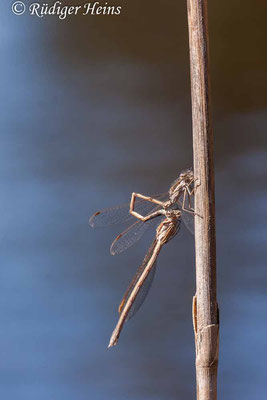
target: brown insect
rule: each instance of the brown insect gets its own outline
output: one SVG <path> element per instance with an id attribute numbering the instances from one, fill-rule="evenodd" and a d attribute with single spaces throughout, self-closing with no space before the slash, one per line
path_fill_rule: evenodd
<path id="1" fill-rule="evenodd" d="M 111 254 L 118 254 L 130 247 L 139 239 L 154 220 L 160 220 L 156 230 L 156 235 L 141 265 L 138 269 L 130 285 L 126 291 L 120 304 L 118 309 L 120 316 L 117 324 L 113 332 L 109 343 L 109 347 L 117 344 L 119 336 L 125 322 L 131 318 L 138 310 L 143 303 L 151 286 L 155 273 L 156 261 L 162 247 L 177 234 L 180 228 L 181 218 L 192 234 L 194 231 L 194 211 L 191 204 L 193 198 L 195 181 L 192 169 L 189 169 L 182 172 L 170 187 L 169 192 L 151 197 L 136 193 L 132 193 L 130 204 L 115 207 L 97 212 L 91 217 L 89 222 L 92 227 L 111 225 L 117 223 L 125 221 L 130 221 L 134 216 L 137 220 L 114 240 L 111 246 Z"/>

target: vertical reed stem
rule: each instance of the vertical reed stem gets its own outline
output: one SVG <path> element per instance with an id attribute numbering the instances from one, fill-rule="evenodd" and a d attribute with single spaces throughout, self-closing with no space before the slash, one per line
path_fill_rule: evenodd
<path id="1" fill-rule="evenodd" d="M 213 153 L 213 137 L 210 114 L 209 65 L 207 14 L 207 0 L 187 0 L 189 37 L 191 80 L 192 112 L 193 138 L 194 168 L 194 174 L 197 179 L 195 184 L 197 188 L 195 194 L 195 211 L 200 217 L 195 215 L 195 242 L 196 264 L 196 295 L 193 300 L 193 319 L 195 336 L 197 397 L 198 400 L 217 400 L 217 378 L 218 356 L 219 330 L 218 309 L 216 295 L 216 255 L 215 222 L 214 176 Z"/>

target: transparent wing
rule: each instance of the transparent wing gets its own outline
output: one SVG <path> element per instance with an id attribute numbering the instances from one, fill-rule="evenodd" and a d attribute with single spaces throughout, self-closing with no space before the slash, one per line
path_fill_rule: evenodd
<path id="1" fill-rule="evenodd" d="M 127 317 L 126 321 L 130 320 L 137 312 L 140 308 L 144 302 L 149 292 L 153 282 L 154 278 L 156 272 L 157 262 L 155 262 L 154 266 L 148 275 L 137 296 L 137 297 Z"/>
<path id="2" fill-rule="evenodd" d="M 130 226 L 123 232 L 117 236 L 111 245 L 110 251 L 112 255 L 119 254 L 126 250 L 138 241 L 143 235 L 147 229 L 152 227 L 159 223 L 159 222 L 162 217 L 157 217 L 152 219 L 145 222 L 138 220 Z M 161 208 L 157 206 L 150 210 L 153 212 Z"/>
<path id="3" fill-rule="evenodd" d="M 149 273 L 144 283 L 140 289 L 130 310 L 126 319 L 126 321 L 132 318 L 139 309 L 143 303 L 152 285 L 155 274 L 156 268 L 156 261 L 153 267 Z M 154 250 L 156 244 L 156 240 L 154 240 L 147 253 L 141 265 L 138 269 L 130 285 L 126 291 L 123 297 L 118 310 L 120 314 L 123 310 L 126 304 L 128 299 L 132 292 L 137 282 L 145 268 Z"/>
<path id="4" fill-rule="evenodd" d="M 194 215 L 185 211 L 182 211 L 182 215 L 181 217 L 185 225 L 191 234 L 192 233 L 194 236 Z"/>
<path id="5" fill-rule="evenodd" d="M 129 203 L 125 203 L 125 204 L 107 209 L 101 210 L 92 215 L 90 219 L 89 218 L 89 223 L 91 227 L 102 227 L 109 226 L 111 225 L 129 221 L 133 219 L 133 217 L 129 212 Z"/>
<path id="6" fill-rule="evenodd" d="M 140 308 L 144 302 L 152 285 L 156 270 L 157 260 L 155 260 L 153 267 L 150 271 L 138 293 L 125 321 L 127 321 L 133 317 Z M 130 285 L 124 295 L 119 307 L 119 313 L 121 313 L 127 301 L 138 281 L 140 277 L 147 265 L 154 251 L 155 247 L 157 243 L 156 238 L 151 245 L 141 265 L 138 269 Z M 180 226 L 180 219 L 176 223 L 176 230 L 173 235 L 169 240 L 170 240 L 179 232 Z"/>
<path id="7" fill-rule="evenodd" d="M 129 213 L 130 203 L 126 203 L 121 205 L 106 209 L 101 210 L 92 215 L 88 223 L 93 227 L 101 227 L 108 226 L 125 222 L 137 220 Z M 156 205 L 143 199 L 136 198 L 135 205 L 135 210 L 141 214 L 145 215 L 151 212 Z M 164 201 L 168 196 L 168 192 L 157 195 L 151 197 Z"/>
<path id="8" fill-rule="evenodd" d="M 181 217 L 185 225 L 191 234 L 192 233 L 194 236 L 194 214 L 189 212 L 182 209 L 182 201 L 179 200 L 178 203 L 178 207 L 182 212 L 182 213 Z M 194 196 L 190 196 L 190 203 L 189 205 L 188 196 L 186 196 L 185 207 L 185 208 L 189 210 L 190 208 L 194 209 Z"/>

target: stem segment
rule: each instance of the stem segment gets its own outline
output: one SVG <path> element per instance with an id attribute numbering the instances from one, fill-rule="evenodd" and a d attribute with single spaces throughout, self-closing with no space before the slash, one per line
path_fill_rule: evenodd
<path id="1" fill-rule="evenodd" d="M 194 176 L 198 179 L 195 183 L 197 187 L 195 194 L 195 212 L 203 218 L 195 215 L 195 241 L 196 263 L 196 295 L 193 300 L 193 318 L 195 335 L 197 395 L 197 400 L 217 400 L 217 378 L 218 356 L 219 328 L 218 309 L 216 295 L 216 254 L 215 221 L 214 176 L 213 151 L 213 137 L 210 114 L 209 63 L 207 15 L 207 0 L 187 0 L 190 56 L 193 136 L 194 170 Z"/>

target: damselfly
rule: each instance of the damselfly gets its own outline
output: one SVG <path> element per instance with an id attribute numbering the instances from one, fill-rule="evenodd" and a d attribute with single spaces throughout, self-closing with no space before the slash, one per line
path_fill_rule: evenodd
<path id="1" fill-rule="evenodd" d="M 155 274 L 156 262 L 158 256 L 163 245 L 173 238 L 178 232 L 180 228 L 181 218 L 192 234 L 194 231 L 194 226 L 192 202 L 194 191 L 194 177 L 193 172 L 191 169 L 183 171 L 170 187 L 169 191 L 165 193 L 151 197 L 142 195 L 137 193 L 132 193 L 131 202 L 127 204 L 104 210 L 97 212 L 91 217 L 89 222 L 92 227 L 97 227 L 110 225 L 131 220 L 134 218 L 137 220 L 118 236 L 113 242 L 110 250 L 112 255 L 123 252 L 141 238 L 147 228 L 152 225 L 152 221 L 160 219 L 159 223 L 156 230 L 156 235 L 142 263 L 125 293 L 118 309 L 120 316 L 117 324 L 113 332 L 110 340 L 109 347 L 117 344 L 119 336 L 125 322 L 131 318 L 138 310 L 143 303 L 151 286 Z"/>

